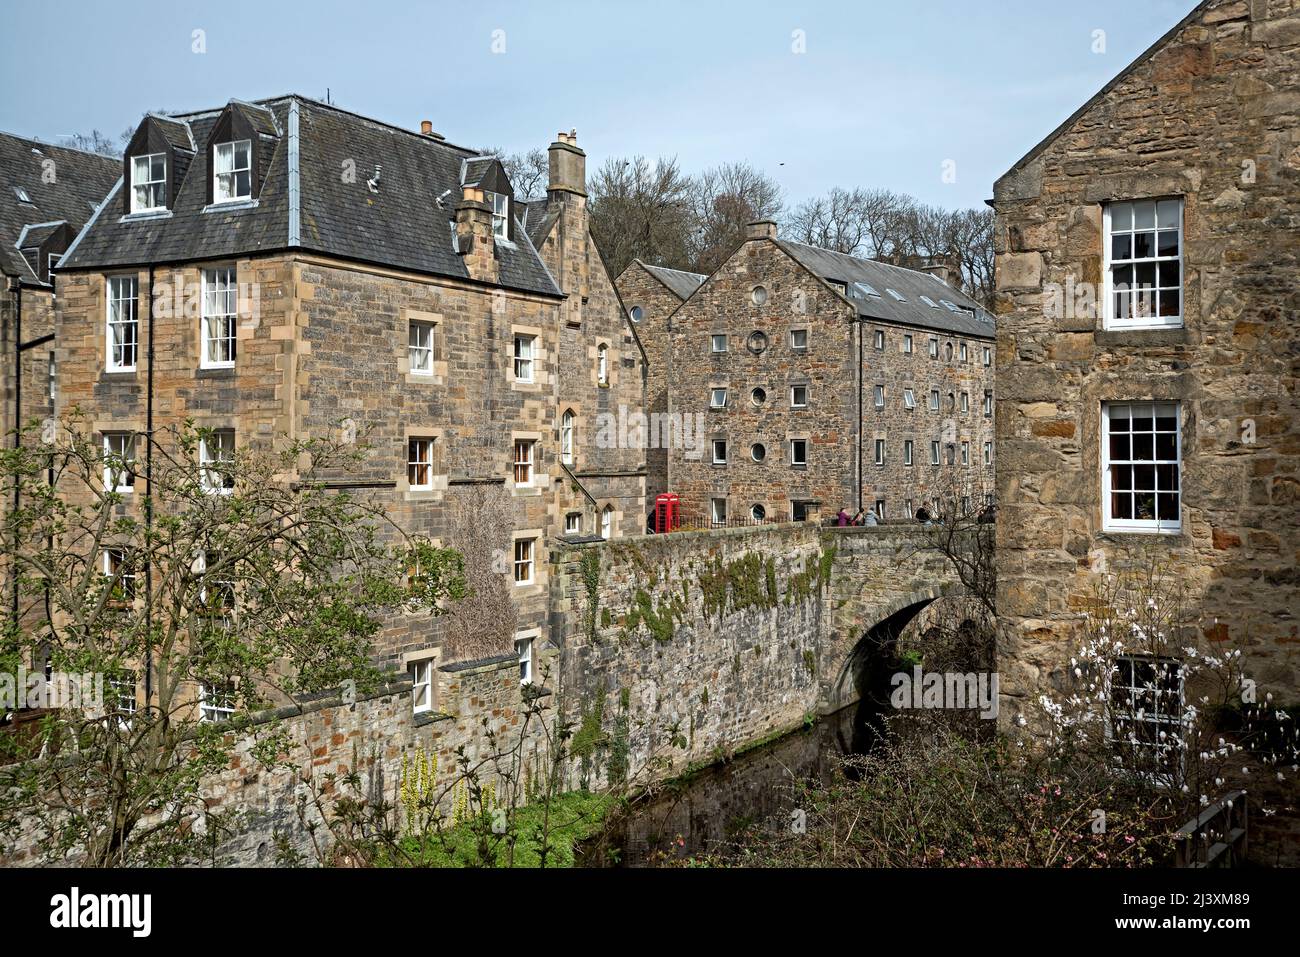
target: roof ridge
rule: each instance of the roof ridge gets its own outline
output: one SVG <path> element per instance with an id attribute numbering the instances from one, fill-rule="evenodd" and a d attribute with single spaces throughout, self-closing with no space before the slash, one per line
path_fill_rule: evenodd
<path id="1" fill-rule="evenodd" d="M 119 158 L 88 150 L 56 143 L 50 143 L 40 139 L 15 133 L 5 130 L 0 130 L 0 136 L 5 136 L 41 147 L 63 150 L 101 159 L 105 162 L 116 165 L 122 162 Z"/>

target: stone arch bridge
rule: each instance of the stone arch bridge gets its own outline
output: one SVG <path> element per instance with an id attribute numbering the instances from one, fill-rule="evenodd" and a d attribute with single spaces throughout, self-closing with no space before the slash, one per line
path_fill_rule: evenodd
<path id="1" fill-rule="evenodd" d="M 912 523 L 855 528 L 835 528 L 790 524 L 677 533 L 557 548 L 552 553 L 550 642 L 545 652 L 560 706 L 577 723 L 597 716 L 608 734 L 621 728 L 630 768 L 667 758 L 675 769 L 739 751 L 857 700 L 854 654 L 865 638 L 898 633 L 934 600 L 964 593 L 950 564 L 938 548 L 939 530 Z"/>

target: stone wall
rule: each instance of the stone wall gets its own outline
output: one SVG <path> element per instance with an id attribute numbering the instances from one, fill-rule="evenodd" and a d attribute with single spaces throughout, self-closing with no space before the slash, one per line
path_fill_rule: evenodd
<path id="1" fill-rule="evenodd" d="M 1300 350 L 1300 75 L 1300 9 L 1285 0 L 1222 1 L 1199 6 L 1175 31 L 995 185 L 998 352 L 999 609 L 1011 627 L 1003 654 L 1004 689 L 1027 696 L 1061 666 L 1092 582 L 1133 548 L 1149 550 L 1189 587 L 1204 642 L 1241 648 L 1259 687 L 1294 702 L 1300 681 L 1300 523 L 1300 404 L 1297 400 L 1296 357 Z M 1088 296 L 1104 278 L 1103 211 L 1106 202 L 1180 196 L 1183 203 L 1182 326 L 1141 331 L 1110 331 Z M 1103 401 L 1177 400 L 1181 417 L 1181 530 L 1174 534 L 1126 534 L 1102 530 L 1100 420 Z"/>

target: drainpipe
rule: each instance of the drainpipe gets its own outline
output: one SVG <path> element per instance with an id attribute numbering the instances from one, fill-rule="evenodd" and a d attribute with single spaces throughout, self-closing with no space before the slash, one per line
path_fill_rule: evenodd
<path id="1" fill-rule="evenodd" d="M 148 323 L 147 346 L 146 419 L 145 492 L 143 504 L 147 542 L 151 536 L 153 514 L 152 493 L 152 474 L 154 415 L 154 325 L 153 304 L 154 266 L 151 262 L 148 273 Z M 145 570 L 145 607 L 146 629 L 145 670 L 144 678 L 146 707 L 152 704 L 152 562 L 146 559 Z"/>
<path id="2" fill-rule="evenodd" d="M 16 451 L 20 446 L 22 371 L 22 286 L 20 280 L 13 280 L 15 291 L 14 368 L 14 430 L 13 446 Z M 19 594 L 18 575 L 15 573 L 12 592 L 12 611 L 16 625 L 19 609 Z M 20 485 L 19 476 L 15 473 L 13 491 L 13 507 L 16 514 L 20 507 Z"/>
<path id="3" fill-rule="evenodd" d="M 860 317 L 855 320 L 857 343 L 857 391 L 858 407 L 856 431 L 857 483 L 857 499 L 858 511 L 862 511 L 864 506 L 863 493 L 862 427 L 863 423 L 863 363 L 864 359 L 862 335 L 863 322 Z"/>

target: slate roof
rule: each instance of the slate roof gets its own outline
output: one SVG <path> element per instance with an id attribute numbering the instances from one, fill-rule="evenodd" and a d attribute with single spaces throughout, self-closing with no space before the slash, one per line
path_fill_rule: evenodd
<path id="1" fill-rule="evenodd" d="M 788 240 L 777 240 L 778 245 L 819 278 L 846 284 L 845 296 L 858 308 L 859 317 L 879 320 L 964 335 L 993 338 L 995 334 L 994 318 L 973 299 L 933 275 L 873 260 L 864 259 Z M 931 306 L 922 300 L 923 295 L 937 305 Z M 958 308 L 954 311 L 944 305 L 945 301 Z M 901 295 L 901 301 L 890 290 Z"/>
<path id="2" fill-rule="evenodd" d="M 176 122 L 183 123 L 199 148 L 184 177 L 169 216 L 123 216 L 120 195 L 82 235 L 59 267 L 65 270 L 205 260 L 294 248 L 437 276 L 468 279 L 468 270 L 453 246 L 455 207 L 460 199 L 462 165 L 478 153 L 297 95 L 246 103 L 231 101 L 253 122 L 274 136 L 261 191 L 254 203 L 205 211 L 209 171 L 207 143 L 222 110 L 173 115 Z M 562 295 L 534 248 L 526 240 L 496 245 L 501 286 L 555 296 Z M 297 216 L 290 208 L 290 151 L 296 151 L 298 162 Z M 346 182 L 341 174 L 349 160 L 355 167 L 355 182 Z M 367 186 L 376 166 L 383 167 L 377 191 Z M 291 244 L 291 224 L 297 218 L 298 241 Z M 289 115 L 294 104 L 297 112 L 296 135 Z M 516 214 L 516 235 L 522 239 L 523 228 Z"/>
<path id="3" fill-rule="evenodd" d="M 706 275 L 658 266 L 651 266 L 639 260 L 636 260 L 644 269 L 661 282 L 675 295 L 683 301 L 691 296 L 708 277 Z"/>
<path id="4" fill-rule="evenodd" d="M 558 213 L 549 204 L 547 198 L 527 199 L 519 204 L 524 210 L 524 222 L 525 230 L 534 246 L 540 248 L 549 234 L 558 217 Z"/>
<path id="5" fill-rule="evenodd" d="M 21 255 L 16 245 L 20 239 L 28 246 L 47 237 L 64 222 L 78 230 L 91 218 L 93 211 L 113 186 L 121 171 L 120 161 L 97 154 L 52 145 L 6 133 L 0 133 L 0 273 L 29 282 L 39 281 L 30 263 Z M 55 182 L 44 182 L 45 160 L 54 160 Z M 23 188 L 32 203 L 21 203 L 13 187 Z"/>

